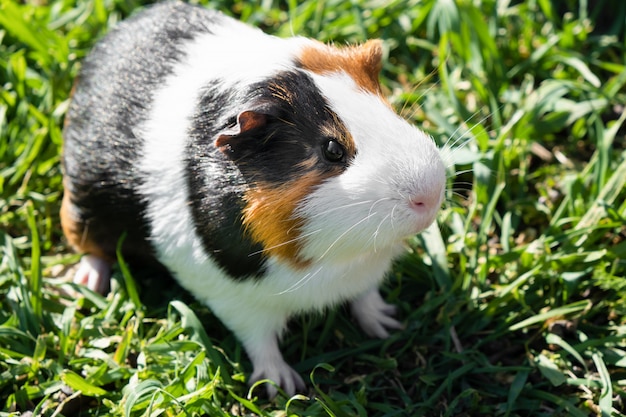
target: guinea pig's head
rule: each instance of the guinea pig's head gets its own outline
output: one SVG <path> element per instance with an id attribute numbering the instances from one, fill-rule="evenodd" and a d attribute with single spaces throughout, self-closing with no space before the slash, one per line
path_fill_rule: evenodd
<path id="1" fill-rule="evenodd" d="M 378 79 L 381 62 L 381 44 L 375 40 L 358 47 L 336 48 L 315 43 L 306 47 L 298 57 L 297 65 L 255 85 L 250 91 L 250 103 L 215 140 L 215 145 L 235 163 L 249 186 L 245 194 L 246 205 L 243 211 L 243 221 L 253 240 L 262 244 L 266 253 L 298 266 L 324 258 L 330 261 L 344 261 L 372 252 L 396 246 L 406 237 L 424 230 L 435 220 L 444 196 L 446 173 L 439 151 L 431 138 L 399 117 L 382 97 Z"/>

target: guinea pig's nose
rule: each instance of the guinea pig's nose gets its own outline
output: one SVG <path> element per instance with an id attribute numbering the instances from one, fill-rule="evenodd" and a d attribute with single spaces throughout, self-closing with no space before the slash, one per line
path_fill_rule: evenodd
<path id="1" fill-rule="evenodd" d="M 412 179 L 411 184 L 408 188 L 408 205 L 411 210 L 421 215 L 429 215 L 437 212 L 440 208 L 443 201 L 444 193 L 446 185 L 446 175 L 445 168 L 435 148 L 431 154 L 426 153 L 427 157 L 415 164 L 421 167 Z"/>
<path id="2" fill-rule="evenodd" d="M 424 199 L 416 198 L 412 198 L 409 203 L 411 208 L 414 210 L 419 211 L 423 211 L 425 208 L 427 204 L 422 200 Z"/>
<path id="3" fill-rule="evenodd" d="M 409 197 L 409 205 L 410 209 L 419 214 L 424 214 L 438 211 L 442 203 L 443 191 L 442 187 L 434 187 L 428 190 L 414 193 L 413 195 Z"/>
<path id="4" fill-rule="evenodd" d="M 415 212 L 419 214 L 423 214 L 430 211 L 434 209 L 435 201 L 429 201 L 426 199 L 418 197 L 414 197 L 409 200 L 409 207 Z"/>

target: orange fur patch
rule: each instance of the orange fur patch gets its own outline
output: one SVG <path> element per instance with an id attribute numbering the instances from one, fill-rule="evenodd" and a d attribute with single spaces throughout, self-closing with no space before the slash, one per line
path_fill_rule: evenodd
<path id="1" fill-rule="evenodd" d="M 380 40 L 371 40 L 362 45 L 342 48 L 334 47 L 320 43 L 316 46 L 304 48 L 300 57 L 300 62 L 304 69 L 320 74 L 342 71 L 350 75 L 359 86 L 365 90 L 373 93 L 382 97 L 381 87 L 378 79 L 379 73 L 382 67 L 382 44 Z"/>
<path id="2" fill-rule="evenodd" d="M 327 176 L 319 172 L 313 171 L 304 175 L 297 180 L 288 182 L 280 186 L 269 184 L 259 184 L 254 188 L 247 191 L 245 197 L 247 204 L 243 212 L 243 224 L 253 240 L 263 245 L 266 254 L 275 256 L 297 268 L 302 268 L 308 266 L 309 260 L 300 258 L 299 253 L 302 243 L 300 230 L 304 221 L 297 217 L 294 212 L 299 202 L 310 193 L 310 189 L 321 182 Z"/>
<path id="3" fill-rule="evenodd" d="M 100 246 L 89 238 L 88 229 L 88 225 L 78 219 L 74 211 L 73 204 L 71 201 L 71 194 L 65 186 L 60 213 L 60 218 L 63 231 L 69 243 L 77 252 L 91 254 L 111 262 L 113 261 L 110 255 L 106 254 Z"/>

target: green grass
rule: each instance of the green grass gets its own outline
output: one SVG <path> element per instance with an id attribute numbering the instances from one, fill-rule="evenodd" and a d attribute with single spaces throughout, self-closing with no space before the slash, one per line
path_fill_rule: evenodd
<path id="1" fill-rule="evenodd" d="M 218 416 L 222 415 L 435 416 L 618 416 L 626 414 L 626 143 L 624 126 L 626 95 L 626 3 L 617 1 L 534 1 L 456 0 L 253 2 L 212 1 L 212 5 L 281 36 L 300 34 L 338 43 L 384 38 L 387 56 L 382 78 L 393 106 L 443 144 L 452 144 L 455 161 L 448 201 L 441 214 L 438 229 L 411 239 L 406 257 L 398 261 L 385 288 L 385 298 L 399 305 L 406 328 L 384 341 L 369 340 L 354 326 L 345 310 L 294 320 L 282 346 L 286 357 L 309 382 L 310 391 L 290 399 L 280 395 L 273 403 L 249 393 L 245 380 L 251 366 L 237 341 L 211 314 L 180 289 L 144 284 L 137 278 L 138 298 L 130 275 L 122 268 L 114 274 L 116 291 L 105 298 L 63 280 L 63 268 L 78 261 L 61 236 L 58 213 L 62 191 L 59 159 L 62 125 L 73 78 L 90 46 L 111 26 L 141 5 L 135 0 L 44 1 L 38 6 L 0 0 L 0 391 L 0 415 L 119 415 Z"/>

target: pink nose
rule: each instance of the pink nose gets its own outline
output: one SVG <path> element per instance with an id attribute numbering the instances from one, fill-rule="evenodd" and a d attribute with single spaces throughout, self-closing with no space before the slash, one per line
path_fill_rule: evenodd
<path id="1" fill-rule="evenodd" d="M 441 203 L 441 191 L 437 190 L 433 190 L 428 192 L 422 193 L 418 193 L 411 197 L 409 201 L 409 207 L 415 212 L 419 214 L 423 214 L 438 210 Z"/>
<path id="2" fill-rule="evenodd" d="M 419 199 L 411 199 L 410 202 L 410 206 L 413 210 L 418 211 L 423 211 L 427 205 L 423 200 Z"/>

